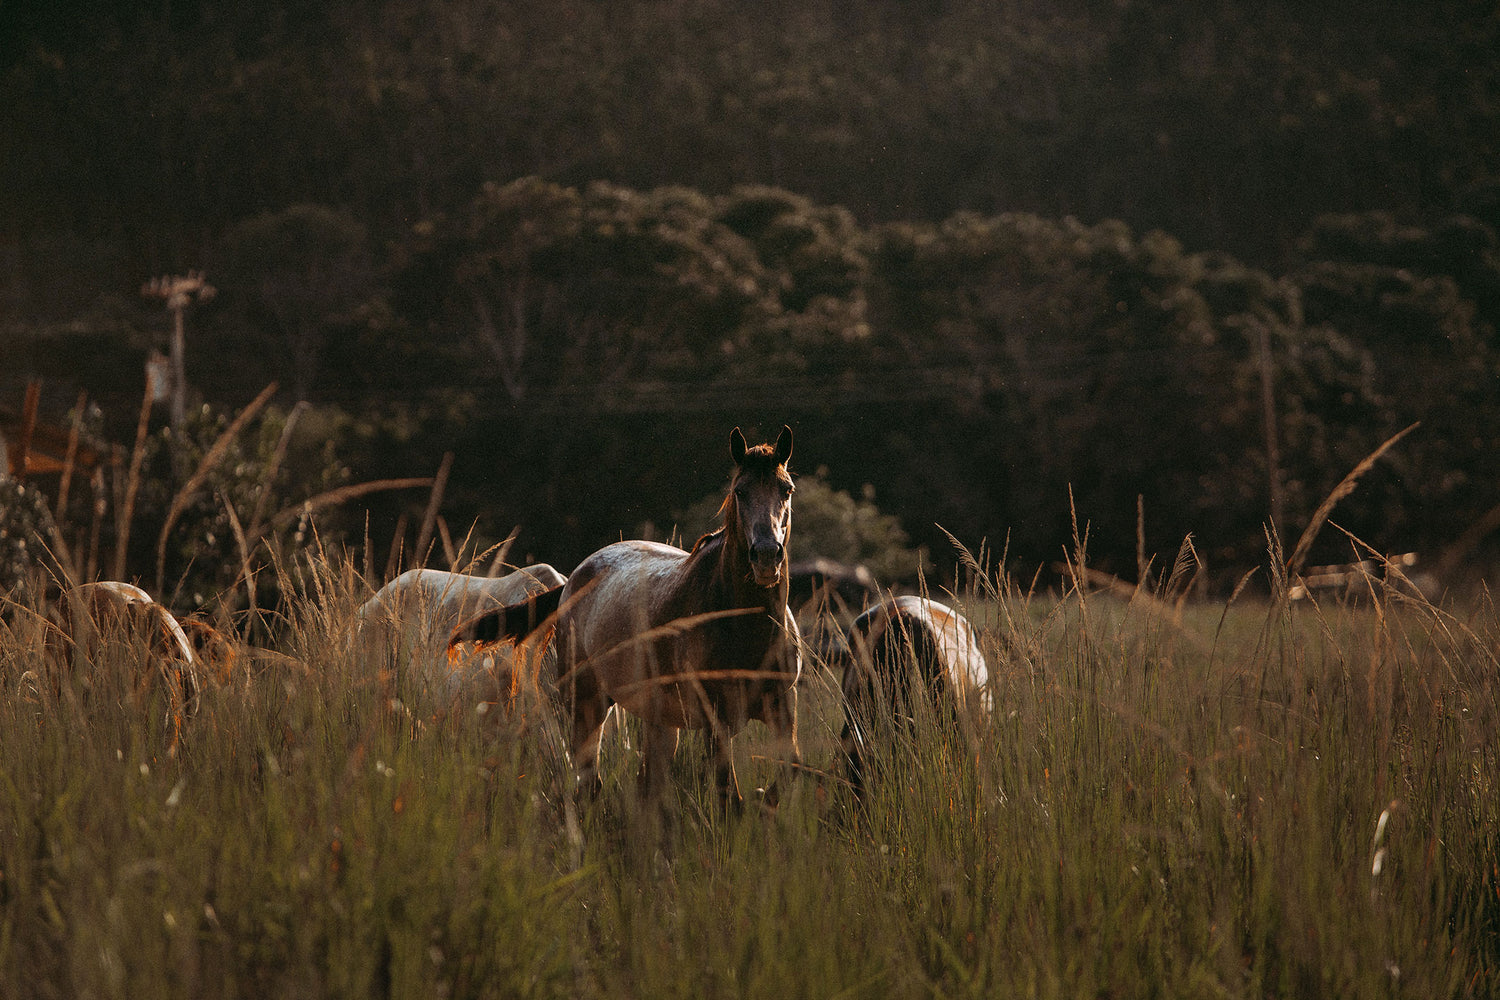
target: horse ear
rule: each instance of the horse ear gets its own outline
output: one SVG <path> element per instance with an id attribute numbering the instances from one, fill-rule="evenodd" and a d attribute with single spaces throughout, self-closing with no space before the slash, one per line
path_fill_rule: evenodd
<path id="1" fill-rule="evenodd" d="M 746 455 L 747 447 L 746 441 L 739 427 L 737 425 L 732 431 L 730 437 L 730 444 L 731 454 L 736 465 L 742 465 Z"/>
<path id="2" fill-rule="evenodd" d="M 775 448 L 775 457 L 778 465 L 785 465 L 791 457 L 793 448 L 793 434 L 789 425 L 784 425 L 776 441 Z"/>

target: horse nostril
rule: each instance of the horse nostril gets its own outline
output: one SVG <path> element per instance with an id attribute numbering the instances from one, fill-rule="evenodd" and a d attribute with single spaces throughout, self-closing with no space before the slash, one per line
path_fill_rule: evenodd
<path id="1" fill-rule="evenodd" d="M 753 544 L 751 554 L 753 559 L 758 563 L 773 562 L 779 562 L 785 546 L 772 540 L 763 540 Z"/>

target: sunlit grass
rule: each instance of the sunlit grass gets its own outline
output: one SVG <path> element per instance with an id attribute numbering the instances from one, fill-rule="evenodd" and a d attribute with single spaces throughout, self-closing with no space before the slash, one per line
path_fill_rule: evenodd
<path id="1" fill-rule="evenodd" d="M 75 677 L 49 685 L 36 620 L 12 608 L 0 644 L 0 996 L 909 996 L 1164 997 L 1493 996 L 1500 985 L 1500 808 L 1496 614 L 1486 602 L 1460 612 L 1383 594 L 1342 605 L 1241 598 L 1231 605 L 1075 593 L 1029 598 L 1004 589 L 958 595 L 992 665 L 993 707 L 985 719 L 919 711 L 914 727 L 886 726 L 861 800 L 839 778 L 840 706 L 824 665 L 810 661 L 801 701 L 805 772 L 768 812 L 753 791 L 776 774 L 759 724 L 735 742 L 746 815 L 718 815 L 701 739 L 684 738 L 665 818 L 635 801 L 636 754 L 610 735 L 600 797 L 576 802 L 546 697 L 524 688 L 515 714 L 480 724 L 466 706 L 446 706 L 402 670 L 382 672 L 352 640 L 360 586 L 346 568 L 309 567 L 277 640 L 281 654 L 228 688 L 209 688 L 176 749 L 160 703 L 88 695 Z M 126 672 L 138 651 L 117 644 L 96 670 Z"/>

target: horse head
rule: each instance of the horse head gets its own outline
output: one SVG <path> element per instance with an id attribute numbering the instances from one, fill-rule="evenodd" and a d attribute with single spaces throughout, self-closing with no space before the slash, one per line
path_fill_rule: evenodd
<path id="1" fill-rule="evenodd" d="M 751 577 L 758 586 L 770 588 L 786 581 L 786 550 L 791 518 L 791 496 L 795 488 L 787 468 L 793 445 L 792 430 L 784 425 L 774 445 L 765 444 L 748 447 L 738 426 L 731 432 L 731 451 L 736 467 L 729 494 L 724 505 L 726 540 L 747 555 Z"/>

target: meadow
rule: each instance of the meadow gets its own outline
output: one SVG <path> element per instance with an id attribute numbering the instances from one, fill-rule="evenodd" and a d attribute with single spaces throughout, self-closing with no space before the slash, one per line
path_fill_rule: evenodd
<path id="1" fill-rule="evenodd" d="M 768 810 L 751 789 L 774 774 L 755 723 L 735 743 L 747 812 L 725 817 L 713 805 L 702 739 L 686 738 L 674 765 L 675 800 L 665 817 L 637 803 L 634 751 L 610 735 L 601 796 L 577 801 L 545 692 L 523 684 L 512 712 L 445 711 L 413 675 L 380 670 L 354 641 L 354 611 L 369 591 L 351 564 L 314 555 L 287 568 L 273 654 L 246 655 L 177 733 L 161 701 L 127 690 L 144 650 L 126 638 L 105 645 L 96 662 L 47 685 L 41 623 L 25 606 L 6 609 L 0 636 L 0 997 L 1484 997 L 1500 995 L 1500 620 L 1488 598 L 1441 606 L 1373 581 L 1354 596 L 1294 601 L 1279 574 L 1263 572 L 1231 600 L 1192 599 L 1173 581 L 1137 594 L 1079 587 L 1046 594 L 982 581 L 956 598 L 977 629 L 991 667 L 992 703 L 983 718 L 920 712 L 913 727 L 885 726 L 863 801 L 840 780 L 838 684 L 813 654 L 806 660 L 800 725 L 806 769 Z"/>

